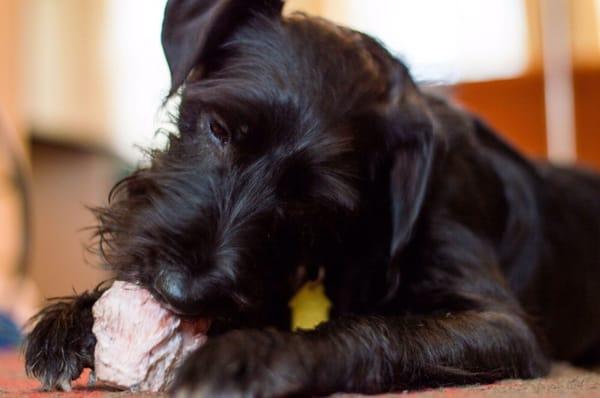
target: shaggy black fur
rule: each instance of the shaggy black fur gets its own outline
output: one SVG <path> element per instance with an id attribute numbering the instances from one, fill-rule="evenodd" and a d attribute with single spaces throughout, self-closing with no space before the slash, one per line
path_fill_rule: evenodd
<path id="1" fill-rule="evenodd" d="M 586 171 L 562 168 L 526 160 L 475 117 L 416 86 L 405 67 L 370 37 L 305 15 L 281 16 L 281 0 L 170 0 L 164 17 L 163 43 L 172 74 L 172 95 L 181 95 L 177 134 L 171 135 L 167 149 L 153 153 L 151 165 L 138 171 L 114 188 L 108 208 L 98 210 L 100 247 L 104 260 L 119 278 L 142 284 L 174 310 L 185 315 L 212 316 L 215 320 L 208 343 L 184 363 L 173 389 L 181 395 L 270 397 L 327 394 L 339 391 L 372 393 L 440 385 L 488 382 L 509 377 L 531 378 L 546 374 L 549 356 L 574 361 L 595 359 L 600 350 L 600 178 Z M 27 370 L 50 388 L 62 388 L 86 366 L 91 366 L 90 306 L 99 291 L 51 305 L 41 313 L 26 347 Z M 333 303 L 333 319 L 313 331 L 289 333 L 288 301 L 303 282 L 316 276 L 319 266 L 326 271 L 326 290 Z"/>

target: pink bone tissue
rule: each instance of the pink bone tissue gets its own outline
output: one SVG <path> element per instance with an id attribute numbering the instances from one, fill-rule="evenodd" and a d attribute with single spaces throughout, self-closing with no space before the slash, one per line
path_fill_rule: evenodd
<path id="1" fill-rule="evenodd" d="M 93 307 L 94 324 L 93 332 L 97 340 L 95 351 L 95 374 L 97 381 L 133 391 L 164 391 L 172 381 L 176 369 L 186 356 L 205 342 L 210 321 L 203 319 L 191 321 L 184 320 L 161 306 L 148 291 L 134 284 L 117 281 L 97 300 Z"/>

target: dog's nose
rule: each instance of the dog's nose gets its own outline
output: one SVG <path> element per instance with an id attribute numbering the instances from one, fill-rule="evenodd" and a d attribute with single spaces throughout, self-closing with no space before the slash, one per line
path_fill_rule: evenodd
<path id="1" fill-rule="evenodd" d="M 154 287 L 157 292 L 172 309 L 184 315 L 193 315 L 197 310 L 195 301 L 191 296 L 186 276 L 181 273 L 174 271 L 162 271 L 156 278 L 154 282 Z"/>

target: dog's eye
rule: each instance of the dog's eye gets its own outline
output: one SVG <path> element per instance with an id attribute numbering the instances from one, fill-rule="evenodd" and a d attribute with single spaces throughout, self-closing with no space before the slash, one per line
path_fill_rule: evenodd
<path id="1" fill-rule="evenodd" d="M 229 143 L 231 137 L 229 132 L 227 128 L 221 123 L 217 120 L 213 118 L 208 123 L 208 127 L 210 132 L 213 137 L 217 139 L 220 143 L 224 145 Z"/>

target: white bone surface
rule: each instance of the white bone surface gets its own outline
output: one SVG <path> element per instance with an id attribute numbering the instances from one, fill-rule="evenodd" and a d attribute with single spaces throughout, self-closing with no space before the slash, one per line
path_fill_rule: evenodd
<path id="1" fill-rule="evenodd" d="M 208 320 L 186 321 L 161 306 L 148 291 L 136 285 L 116 280 L 112 286 L 97 301 L 93 307 L 94 324 L 93 332 L 97 340 L 95 351 L 95 374 L 99 382 L 134 391 L 164 391 L 172 381 L 177 367 L 187 355 L 204 343 L 209 325 Z"/>

